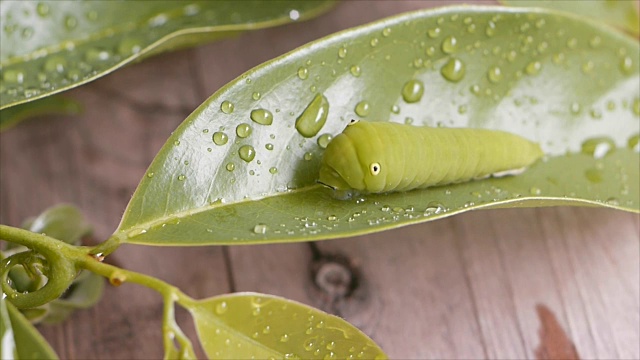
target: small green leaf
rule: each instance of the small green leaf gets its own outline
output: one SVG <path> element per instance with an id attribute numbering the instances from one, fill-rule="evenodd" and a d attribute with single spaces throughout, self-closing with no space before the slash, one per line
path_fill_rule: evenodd
<path id="1" fill-rule="evenodd" d="M 163 51 L 188 46 L 236 34 L 241 31 L 268 27 L 313 17 L 326 10 L 333 4 L 334 0 L 301 1 L 287 0 L 266 2 L 225 0 L 221 1 L 131 1 L 127 2 L 94 0 L 80 2 L 76 1 L 47 0 L 43 1 L 0 1 L 0 19 L 3 27 L 0 33 L 0 79 L 0 109 L 31 101 L 72 88 L 107 74 L 132 61 Z"/>
<path id="2" fill-rule="evenodd" d="M 220 296 L 198 301 L 186 307 L 193 316 L 200 341 L 209 359 L 277 358 L 282 359 L 343 359 L 347 358 L 386 359 L 384 352 L 362 332 L 342 319 L 294 301 L 273 296 L 251 293 L 240 293 Z"/>
<path id="3" fill-rule="evenodd" d="M 506 5 L 522 7 L 540 7 L 565 11 L 573 14 L 586 16 L 598 21 L 601 21 L 629 32 L 637 36 L 640 35 L 640 22 L 637 1 L 621 0 L 592 0 L 586 1 L 564 0 L 499 0 Z"/>
<path id="4" fill-rule="evenodd" d="M 27 230 L 37 233 L 44 233 L 48 236 L 61 240 L 73 245 L 79 245 L 82 237 L 91 233 L 92 227 L 86 220 L 78 208 L 71 205 L 64 204 L 54 206 L 49 208 L 34 219 L 30 219 Z"/>
<path id="5" fill-rule="evenodd" d="M 154 160 L 129 203 L 115 237 L 125 242 L 153 245 L 239 244 L 263 242 L 314 240 L 352 236 L 440 218 L 473 209 L 493 207 L 570 205 L 602 206 L 636 212 L 640 208 L 638 137 L 640 110 L 639 46 L 630 38 L 597 23 L 553 11 L 491 7 L 464 6 L 409 13 L 332 35 L 250 70 L 215 93 L 179 126 Z M 352 117 L 370 121 L 390 121 L 425 126 L 472 127 L 505 130 L 539 142 L 547 157 L 520 175 L 398 193 L 357 196 L 348 200 L 336 200 L 331 191 L 316 185 L 319 163 L 327 139 L 340 133 Z M 415 89 L 418 82 L 424 84 L 421 90 L 410 96 L 402 89 Z M 273 119 L 263 125 L 265 116 Z"/>
<path id="6" fill-rule="evenodd" d="M 7 130 L 25 119 L 38 116 L 54 114 L 69 115 L 79 114 L 82 110 L 81 104 L 73 99 L 61 96 L 51 96 L 32 102 L 11 107 L 0 111 L 0 131 Z"/>
<path id="7" fill-rule="evenodd" d="M 58 358 L 54 351 L 46 341 L 40 334 L 19 311 L 9 302 L 5 300 L 5 295 L 3 292 L 0 301 L 0 327 L 1 345 L 0 354 L 3 359 L 54 359 Z"/>

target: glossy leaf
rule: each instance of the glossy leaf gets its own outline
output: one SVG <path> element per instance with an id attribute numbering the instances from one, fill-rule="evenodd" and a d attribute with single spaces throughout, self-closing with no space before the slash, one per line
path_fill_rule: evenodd
<path id="1" fill-rule="evenodd" d="M 205 352 L 210 359 L 276 358 L 281 359 L 343 359 L 347 358 L 380 359 L 387 358 L 380 348 L 359 330 L 342 319 L 294 301 L 273 296 L 250 293 L 219 296 L 199 301 L 187 307 L 193 316 L 200 341 Z"/>
<path id="2" fill-rule="evenodd" d="M 49 236 L 66 242 L 73 245 L 79 245 L 82 237 L 90 234 L 92 230 L 91 226 L 86 220 L 78 208 L 71 205 L 64 204 L 54 206 L 47 209 L 37 217 L 28 222 L 27 230 L 38 233 L 45 233 Z"/>
<path id="3" fill-rule="evenodd" d="M 637 42 L 600 24 L 552 11 L 493 7 L 451 7 L 410 13 L 329 36 L 255 68 L 220 89 L 181 124 L 155 158 L 131 200 L 115 236 L 124 242 L 157 245 L 234 244 L 322 239 L 351 236 L 439 218 L 474 209 L 496 207 L 571 205 L 601 206 L 639 212 L 638 125 L 640 110 L 639 48 Z M 520 175 L 398 193 L 357 196 L 349 200 L 336 200 L 331 191 L 315 184 L 319 163 L 328 136 L 339 134 L 351 118 L 411 123 L 418 126 L 474 127 L 507 130 L 540 143 L 547 157 Z M 423 84 L 422 97 L 405 100 L 401 91 L 410 80 Z"/>
<path id="4" fill-rule="evenodd" d="M 334 0 L 302 1 L 285 0 L 281 1 L 208 1 L 204 0 L 184 1 L 76 1 L 47 0 L 43 1 L 1 1 L 0 6 L 2 28 L 0 32 L 0 42 L 2 46 L 0 54 L 0 67 L 2 82 L 0 86 L 0 109 L 44 97 L 82 84 L 104 75 L 132 61 L 161 51 L 192 45 L 235 34 L 241 31 L 267 27 L 312 17 L 324 11 L 332 4 Z"/>
<path id="5" fill-rule="evenodd" d="M 0 113 L 0 131 L 5 130 L 28 118 L 45 115 L 55 114 L 68 115 L 78 114 L 82 111 L 82 107 L 80 103 L 70 98 L 61 96 L 51 96 L 32 102 L 19 105 L 4 109 Z"/>
<path id="6" fill-rule="evenodd" d="M 573 14 L 586 16 L 598 21 L 601 21 L 613 26 L 620 28 L 637 36 L 640 35 L 640 28 L 639 9 L 637 1 L 621 0 L 592 0 L 586 1 L 564 0 L 499 0 L 506 5 L 524 7 L 541 7 L 565 11 Z"/>
<path id="7" fill-rule="evenodd" d="M 0 353 L 3 359 L 28 359 L 32 360 L 39 359 L 58 359 L 57 355 L 42 336 L 14 306 L 6 300 L 3 292 L 0 301 L 0 335 L 2 338 Z"/>

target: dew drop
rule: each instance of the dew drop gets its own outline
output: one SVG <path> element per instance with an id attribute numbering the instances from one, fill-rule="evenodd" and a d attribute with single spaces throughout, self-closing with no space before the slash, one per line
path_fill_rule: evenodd
<path id="1" fill-rule="evenodd" d="M 297 76 L 301 79 L 304 80 L 308 78 L 309 73 L 307 68 L 305 67 L 299 67 L 297 72 Z"/>
<path id="2" fill-rule="evenodd" d="M 304 344 L 304 348 L 306 351 L 310 351 L 314 349 L 315 345 L 313 339 L 308 339 Z"/>
<path id="3" fill-rule="evenodd" d="M 489 21 L 486 28 L 485 29 L 485 34 L 489 37 L 491 37 L 495 35 L 496 30 L 496 26 L 494 22 L 493 21 Z"/>
<path id="4" fill-rule="evenodd" d="M 142 47 L 140 40 L 136 38 L 125 38 L 119 43 L 117 51 L 121 56 L 126 56 L 139 53 L 141 51 Z"/>
<path id="5" fill-rule="evenodd" d="M 277 168 L 275 167 L 271 167 L 269 170 L 270 173 L 272 174 L 276 174 L 277 172 Z"/>
<path id="6" fill-rule="evenodd" d="M 304 137 L 309 138 L 315 136 L 322 128 L 326 122 L 329 110 L 329 103 L 325 96 L 321 94 L 317 94 L 297 119 L 295 123 L 296 130 Z"/>
<path id="7" fill-rule="evenodd" d="M 77 19 L 76 17 L 71 15 L 67 15 L 66 17 L 65 15 L 64 22 L 65 28 L 70 31 L 71 30 L 75 29 L 77 25 Z"/>
<path id="8" fill-rule="evenodd" d="M 535 196 L 536 195 L 540 195 L 541 193 L 541 189 L 537 187 L 531 187 L 530 190 L 530 194 Z"/>
<path id="9" fill-rule="evenodd" d="M 455 52 L 457 50 L 458 46 L 458 42 L 456 38 L 452 36 L 447 36 L 443 41 L 441 45 L 441 48 L 443 52 L 447 54 L 451 54 Z"/>
<path id="10" fill-rule="evenodd" d="M 576 48 L 578 43 L 576 38 L 572 38 L 567 41 L 567 47 L 571 49 L 575 49 Z"/>
<path id="11" fill-rule="evenodd" d="M 236 132 L 237 136 L 241 138 L 245 138 L 249 136 L 251 134 L 252 130 L 251 126 L 249 124 L 243 123 L 241 124 L 239 124 L 236 128 Z"/>
<path id="12" fill-rule="evenodd" d="M 640 152 L 640 134 L 635 134 L 630 137 L 627 142 L 627 147 L 632 150 L 636 152 Z"/>
<path id="13" fill-rule="evenodd" d="M 227 143 L 228 141 L 228 137 L 225 133 L 221 132 L 216 132 L 212 135 L 212 139 L 215 144 L 221 146 Z"/>
<path id="14" fill-rule="evenodd" d="M 90 63 L 95 63 L 105 61 L 109 59 L 110 58 L 110 54 L 108 51 L 94 48 L 90 48 L 92 49 L 87 50 L 85 54 L 85 60 Z"/>
<path id="15" fill-rule="evenodd" d="M 147 175 L 148 178 L 153 178 L 155 174 L 153 173 L 155 172 L 148 172 Z"/>
<path id="16" fill-rule="evenodd" d="M 585 172 L 585 176 L 590 182 L 595 183 L 601 183 L 603 180 L 603 175 L 602 171 L 598 169 L 593 168 L 591 169 L 587 169 Z"/>
<path id="17" fill-rule="evenodd" d="M 441 69 L 441 73 L 444 77 L 446 79 L 452 82 L 457 82 L 463 79 L 465 72 L 465 67 L 464 63 L 460 60 L 456 58 L 451 58 Z"/>
<path id="18" fill-rule="evenodd" d="M 24 74 L 22 71 L 16 70 L 6 70 L 3 74 L 3 80 L 10 83 L 15 83 L 20 84 L 24 82 Z"/>
<path id="19" fill-rule="evenodd" d="M 262 125 L 271 125 L 273 121 L 273 117 L 272 113 L 268 110 L 264 109 L 256 109 L 251 111 L 250 118 L 255 122 Z"/>
<path id="20" fill-rule="evenodd" d="M 242 145 L 238 151 L 240 158 L 246 162 L 250 162 L 254 159 L 256 154 L 254 149 L 253 146 L 249 145 Z"/>
<path id="21" fill-rule="evenodd" d="M 407 82 L 406 82 L 402 90 L 402 96 L 406 103 L 414 103 L 420 101 L 423 95 L 424 91 L 424 86 L 422 81 L 413 79 Z"/>
<path id="22" fill-rule="evenodd" d="M 626 56 L 621 60 L 620 65 L 620 69 L 625 73 L 631 73 L 631 72 L 633 68 L 633 61 L 631 57 L 627 56 Z"/>
<path id="23" fill-rule="evenodd" d="M 260 223 L 258 225 L 257 223 L 253 229 L 253 232 L 256 234 L 264 234 L 267 232 L 268 228 L 268 226 L 264 224 Z M 266 334 L 269 332 L 264 332 L 264 331 L 262 332 Z"/>
<path id="24" fill-rule="evenodd" d="M 581 143 L 581 153 L 591 156 L 596 159 L 602 158 L 613 151 L 615 148 L 615 143 L 611 138 L 607 137 L 598 137 L 594 138 L 588 139 Z"/>
<path id="25" fill-rule="evenodd" d="M 536 61 L 535 61 L 528 64 L 525 69 L 526 73 L 530 75 L 536 75 L 540 71 L 542 66 L 540 62 Z"/>
<path id="26" fill-rule="evenodd" d="M 494 66 L 490 68 L 488 73 L 488 77 L 491 82 L 495 83 L 499 82 L 502 78 L 503 76 L 501 70 L 498 66 Z"/>
<path id="27" fill-rule="evenodd" d="M 391 112 L 395 114 L 399 114 L 400 111 L 400 107 L 397 105 L 393 105 L 391 108 Z"/>
<path id="28" fill-rule="evenodd" d="M 581 106 L 577 103 L 575 102 L 570 105 L 570 110 L 572 114 L 579 114 L 581 110 Z"/>
<path id="29" fill-rule="evenodd" d="M 44 3 L 38 3 L 36 8 L 37 14 L 41 17 L 45 17 L 49 15 L 50 13 L 50 8 L 48 4 Z"/>
<path id="30" fill-rule="evenodd" d="M 385 28 L 384 30 L 383 28 L 382 34 L 384 37 L 388 37 L 391 33 L 392 32 L 391 28 Z"/>
<path id="31" fill-rule="evenodd" d="M 287 334 L 283 334 L 280 338 L 280 342 L 281 342 L 285 343 L 289 341 L 289 335 Z"/>
<path id="32" fill-rule="evenodd" d="M 590 39 L 589 43 L 592 48 L 596 48 L 601 45 L 602 39 L 598 36 L 596 36 L 591 39 Z"/>
<path id="33" fill-rule="evenodd" d="M 377 46 L 379 42 L 378 38 L 372 38 L 370 41 L 370 45 L 371 47 L 375 47 Z"/>
<path id="34" fill-rule="evenodd" d="M 331 141 L 333 138 L 333 136 L 332 135 L 327 133 L 328 134 L 322 134 L 322 135 L 318 137 L 317 142 L 318 146 L 320 146 L 320 148 L 325 149 Z"/>
<path id="35" fill-rule="evenodd" d="M 361 117 L 365 117 L 369 114 L 370 108 L 369 103 L 366 101 L 360 101 L 357 105 L 356 103 L 355 110 L 354 108 L 356 114 Z"/>
<path id="36" fill-rule="evenodd" d="M 223 314 L 228 310 L 228 306 L 226 302 L 223 301 L 217 304 L 216 305 L 215 310 L 218 315 L 222 315 Z"/>
<path id="37" fill-rule="evenodd" d="M 233 163 L 227 163 L 226 166 L 227 171 L 231 172 L 234 171 L 235 168 L 235 164 Z"/>
<path id="38" fill-rule="evenodd" d="M 178 176 L 178 180 L 180 181 L 184 181 L 186 178 L 187 177 L 183 174 L 182 174 Z"/>
<path id="39" fill-rule="evenodd" d="M 221 111 L 226 114 L 230 114 L 233 113 L 235 107 L 234 104 L 229 101 L 226 100 L 222 102 L 220 106 Z"/>
<path id="40" fill-rule="evenodd" d="M 581 69 L 584 74 L 586 74 L 590 73 L 594 70 L 595 66 L 595 65 L 592 61 L 588 61 L 582 65 Z"/>
<path id="41" fill-rule="evenodd" d="M 441 33 L 441 29 L 437 27 L 428 30 L 428 36 L 431 38 L 437 38 Z"/>
<path id="42" fill-rule="evenodd" d="M 347 49 L 345 47 L 341 47 L 338 51 L 338 57 L 341 58 L 345 58 L 347 54 Z"/>
<path id="43" fill-rule="evenodd" d="M 327 220 L 330 221 L 336 221 L 337 219 L 338 218 L 334 215 L 331 215 L 327 217 Z"/>
<path id="44" fill-rule="evenodd" d="M 350 71 L 351 74 L 356 77 L 359 77 L 361 73 L 361 69 L 360 66 L 356 65 L 352 65 L 354 66 L 351 66 Z"/>
<path id="45" fill-rule="evenodd" d="M 67 62 L 65 58 L 58 56 L 54 56 L 46 60 L 44 66 L 44 70 L 48 72 L 56 72 L 60 73 L 64 72 L 65 69 L 67 65 Z"/>
<path id="46" fill-rule="evenodd" d="M 272 150 L 274 149 L 274 145 L 271 143 L 267 143 L 265 146 L 266 149 L 271 151 Z"/>

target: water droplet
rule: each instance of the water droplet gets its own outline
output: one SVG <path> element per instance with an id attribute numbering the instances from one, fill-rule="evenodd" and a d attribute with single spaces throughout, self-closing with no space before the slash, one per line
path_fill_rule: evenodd
<path id="1" fill-rule="evenodd" d="M 640 134 L 635 134 L 630 137 L 627 142 L 627 147 L 632 150 L 636 152 L 640 152 Z"/>
<path id="2" fill-rule="evenodd" d="M 289 341 L 289 335 L 287 334 L 283 334 L 280 339 L 280 343 L 281 342 L 285 343 Z"/>
<path id="3" fill-rule="evenodd" d="M 468 109 L 466 105 L 463 104 L 458 107 L 458 113 L 461 114 L 461 115 L 466 113 Z"/>
<path id="4" fill-rule="evenodd" d="M 325 149 L 333 138 L 334 137 L 330 134 L 324 134 L 317 138 L 317 144 L 323 149 Z"/>
<path id="5" fill-rule="evenodd" d="M 67 15 L 66 17 L 65 15 L 64 22 L 65 28 L 70 31 L 76 28 L 77 24 L 77 19 L 76 17 L 71 15 Z"/>
<path id="6" fill-rule="evenodd" d="M 595 67 L 595 65 L 592 61 L 588 61 L 582 65 L 581 69 L 583 73 L 587 74 L 592 72 Z"/>
<path id="7" fill-rule="evenodd" d="M 360 101 L 357 105 L 356 103 L 355 110 L 354 108 L 356 114 L 361 117 L 365 117 L 369 114 L 370 108 L 369 103 L 366 101 Z"/>
<path id="8" fill-rule="evenodd" d="M 331 215 L 327 217 L 327 220 L 330 221 L 336 221 L 337 219 L 338 218 L 334 215 Z"/>
<path id="9" fill-rule="evenodd" d="M 334 352 L 331 351 L 324 356 L 324 360 L 329 360 L 336 359 L 336 356 Z"/>
<path id="10" fill-rule="evenodd" d="M 220 146 L 226 144 L 228 141 L 228 137 L 225 133 L 221 132 L 215 132 L 212 137 L 212 139 L 215 144 Z"/>
<path id="11" fill-rule="evenodd" d="M 250 118 L 255 122 L 262 125 L 271 125 L 273 121 L 273 117 L 272 113 L 268 110 L 264 109 L 256 109 L 251 111 Z"/>
<path id="12" fill-rule="evenodd" d="M 24 73 L 21 71 L 11 69 L 13 70 L 6 70 L 3 74 L 3 80 L 10 83 L 15 83 L 20 84 L 24 82 Z"/>
<path id="13" fill-rule="evenodd" d="M 264 224 L 260 223 L 258 224 L 256 224 L 253 230 L 254 233 L 257 234 L 264 234 L 267 232 L 268 228 L 268 226 Z M 264 332 L 264 331 L 262 332 L 266 334 L 269 332 Z"/>
<path id="14" fill-rule="evenodd" d="M 272 150 L 274 149 L 274 145 L 271 143 L 267 143 L 265 146 L 266 149 L 271 151 Z"/>
<path id="15" fill-rule="evenodd" d="M 127 56 L 132 54 L 136 54 L 140 52 L 142 48 L 141 41 L 136 38 L 124 38 L 119 44 L 117 50 L 119 54 L 123 56 Z"/>
<path id="16" fill-rule="evenodd" d="M 148 178 L 153 178 L 154 176 L 154 172 L 148 172 L 147 175 Z"/>
<path id="17" fill-rule="evenodd" d="M 338 57 L 341 58 L 345 58 L 347 54 L 347 49 L 345 47 L 341 47 L 338 51 Z"/>
<path id="18" fill-rule="evenodd" d="M 540 62 L 536 61 L 535 61 L 528 64 L 525 69 L 526 73 L 530 75 L 536 75 L 540 71 L 542 66 Z"/>
<path id="19" fill-rule="evenodd" d="M 296 120 L 295 125 L 296 129 L 302 136 L 307 138 L 315 136 L 322 128 L 326 122 L 329 110 L 329 101 L 321 94 L 317 94 L 301 114 Z"/>
<path id="20" fill-rule="evenodd" d="M 186 178 L 187 177 L 183 174 L 182 174 L 178 176 L 178 180 L 180 181 L 184 181 Z"/>
<path id="21" fill-rule="evenodd" d="M 110 54 L 108 51 L 94 48 L 91 48 L 86 51 L 85 56 L 85 60 L 90 63 L 95 63 L 105 61 L 109 59 L 110 58 Z"/>
<path id="22" fill-rule="evenodd" d="M 48 59 L 47 60 L 44 65 L 44 70 L 48 72 L 54 72 L 63 73 L 67 65 L 67 61 L 64 57 L 58 56 L 53 56 Z"/>
<path id="23" fill-rule="evenodd" d="M 615 142 L 611 138 L 607 137 L 598 137 L 594 138 L 588 139 L 581 143 L 581 153 L 594 157 L 596 159 L 602 158 L 613 151 L 615 148 Z"/>
<path id="24" fill-rule="evenodd" d="M 441 29 L 437 27 L 428 30 L 428 35 L 430 38 L 434 38 L 438 37 L 441 33 Z"/>
<path id="25" fill-rule="evenodd" d="M 216 305 L 215 310 L 218 315 L 222 315 L 223 314 L 228 310 L 228 306 L 226 302 L 223 301 L 217 304 Z"/>
<path id="26" fill-rule="evenodd" d="M 351 74 L 356 77 L 359 77 L 361 73 L 361 69 L 360 66 L 356 65 L 352 65 L 354 66 L 351 66 L 350 71 Z"/>
<path id="27" fill-rule="evenodd" d="M 485 34 L 489 37 L 491 37 L 495 35 L 496 29 L 496 25 L 493 21 L 489 21 L 486 28 L 485 29 Z"/>
<path id="28" fill-rule="evenodd" d="M 467 32 L 470 33 L 475 33 L 476 29 L 476 25 L 474 24 L 469 24 L 467 27 Z"/>
<path id="29" fill-rule="evenodd" d="M 445 206 L 441 203 L 436 201 L 433 201 L 428 203 L 424 213 L 425 216 L 428 216 L 445 212 L 446 210 Z"/>
<path id="30" fill-rule="evenodd" d="M 531 187 L 530 190 L 530 194 L 535 196 L 536 195 L 540 195 L 541 193 L 541 189 L 537 187 Z"/>
<path id="31" fill-rule="evenodd" d="M 578 43 L 576 38 L 572 38 L 567 41 L 567 47 L 571 49 L 575 49 L 576 48 Z"/>
<path id="32" fill-rule="evenodd" d="M 310 351 L 314 349 L 315 345 L 313 339 L 308 339 L 304 344 L 304 348 L 306 351 Z"/>
<path id="33" fill-rule="evenodd" d="M 230 114 L 233 113 L 235 107 L 234 104 L 229 101 L 226 101 L 226 100 L 222 102 L 220 106 L 221 111 L 226 114 Z"/>
<path id="34" fill-rule="evenodd" d="M 590 115 L 593 119 L 598 120 L 602 118 L 602 113 L 600 110 L 596 109 L 591 109 L 589 113 L 590 113 Z"/>
<path id="35" fill-rule="evenodd" d="M 600 45 L 602 40 L 599 36 L 596 36 L 591 39 L 590 39 L 589 43 L 592 48 L 596 48 Z"/>
<path id="36" fill-rule="evenodd" d="M 269 170 L 270 173 L 272 174 L 276 174 L 277 172 L 277 168 L 275 167 L 271 167 Z"/>
<path id="37" fill-rule="evenodd" d="M 382 32 L 382 33 L 384 37 L 388 37 L 391 33 L 392 32 L 391 28 L 385 28 Z"/>
<path id="38" fill-rule="evenodd" d="M 39 16 L 44 17 L 45 17 L 50 14 L 50 8 L 48 4 L 46 3 L 38 3 L 36 9 Z"/>
<path id="39" fill-rule="evenodd" d="M 402 90 L 402 96 L 404 100 L 408 103 L 414 103 L 420 101 L 423 95 L 424 91 L 424 86 L 422 81 L 413 79 L 405 83 L 405 84 Z"/>
<path id="40" fill-rule="evenodd" d="M 303 80 L 307 79 L 309 74 L 308 69 L 305 67 L 299 67 L 297 73 L 298 77 Z"/>
<path id="41" fill-rule="evenodd" d="M 447 54 L 451 54 L 455 52 L 456 51 L 458 47 L 458 43 L 456 38 L 452 36 L 447 36 L 443 41 L 441 45 L 441 48 L 443 52 Z"/>
<path id="42" fill-rule="evenodd" d="M 452 82 L 457 82 L 463 79 L 465 72 L 465 67 L 464 63 L 460 60 L 456 58 L 451 58 L 441 69 L 441 74 L 448 80 Z"/>
<path id="43" fill-rule="evenodd" d="M 631 73 L 631 72 L 633 68 L 633 61 L 631 57 L 627 56 L 626 56 L 621 60 L 620 65 L 621 70 L 625 73 Z"/>
<path id="44" fill-rule="evenodd" d="M 261 97 L 261 93 L 259 92 L 253 92 L 252 95 L 253 100 L 257 100 L 256 101 L 260 99 Z"/>
<path id="45" fill-rule="evenodd" d="M 603 180 L 603 175 L 602 171 L 598 169 L 592 168 L 593 169 L 588 169 L 585 171 L 585 175 L 588 180 L 593 183 L 601 183 Z"/>
<path id="46" fill-rule="evenodd" d="M 251 126 L 250 125 L 245 123 L 240 123 L 236 128 L 236 132 L 237 136 L 241 138 L 245 138 L 249 136 L 251 134 L 252 130 Z"/>
<path id="47" fill-rule="evenodd" d="M 232 172 L 235 168 L 235 164 L 233 163 L 227 163 L 226 167 L 227 171 Z"/>
<path id="48" fill-rule="evenodd" d="M 494 66 L 490 68 L 488 73 L 488 77 L 491 82 L 495 83 L 499 82 L 502 78 L 503 76 L 500 68 L 496 66 Z"/>
<path id="49" fill-rule="evenodd" d="M 570 105 L 570 109 L 571 113 L 576 114 L 580 113 L 581 107 L 578 103 L 575 102 Z"/>
<path id="50" fill-rule="evenodd" d="M 241 159 L 245 161 L 246 162 L 250 162 L 255 158 L 256 152 L 255 154 L 255 149 L 250 145 L 245 145 L 241 146 L 238 152 Z"/>

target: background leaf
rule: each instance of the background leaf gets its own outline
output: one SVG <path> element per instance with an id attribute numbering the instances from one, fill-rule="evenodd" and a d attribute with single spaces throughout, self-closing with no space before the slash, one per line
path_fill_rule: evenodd
<path id="1" fill-rule="evenodd" d="M 5 130 L 15 125 L 21 121 L 31 117 L 53 114 L 71 115 L 78 114 L 82 111 L 82 107 L 80 103 L 70 98 L 62 96 L 50 96 L 36 101 L 15 106 L 0 111 L 0 131 Z"/>
<path id="2" fill-rule="evenodd" d="M 573 14 L 586 16 L 598 21 L 601 21 L 613 26 L 617 27 L 637 36 L 640 35 L 640 28 L 639 9 L 637 1 L 621 0 L 593 0 L 585 1 L 563 0 L 500 0 L 506 5 L 524 7 L 541 7 L 565 11 Z"/>
<path id="3" fill-rule="evenodd" d="M 127 242 L 158 245 L 229 244 L 320 239 L 351 236 L 447 216 L 476 208 L 515 206 L 598 205 L 637 212 L 639 207 L 638 140 L 638 118 L 640 114 L 639 45 L 627 37 L 583 19 L 544 10 L 485 7 L 454 7 L 409 13 L 324 38 L 253 69 L 215 93 L 176 130 L 154 160 L 130 202 L 115 236 Z M 540 142 L 548 158 L 535 164 L 523 175 L 465 183 L 410 192 L 361 196 L 345 201 L 335 200 L 331 192 L 315 185 L 319 163 L 326 137 L 340 133 L 350 118 L 362 118 L 368 121 L 392 121 L 431 126 L 476 127 L 506 130 Z M 323 128 L 308 138 L 296 130 L 296 119 L 315 121 L 314 106 L 319 96 L 328 102 L 328 117 Z M 404 101 L 401 90 L 410 79 L 424 83 L 424 94 L 418 102 Z"/>
<path id="4" fill-rule="evenodd" d="M 0 308 L 1 320 L 0 333 L 2 340 L 0 353 L 3 359 L 11 358 L 15 356 L 16 359 L 57 359 L 58 357 L 46 341 L 21 313 L 12 304 L 5 300 L 4 292 L 0 300 Z M 15 342 L 11 341 L 11 331 Z"/>
<path id="5" fill-rule="evenodd" d="M 208 357 L 212 359 L 248 358 L 321 359 L 332 359 L 349 358 L 380 359 L 387 358 L 383 351 L 357 328 L 342 319 L 294 301 L 272 296 L 250 293 L 240 293 L 231 295 L 223 295 L 199 301 L 187 307 L 193 316 L 201 343 Z"/>
<path id="6" fill-rule="evenodd" d="M 0 14 L 3 27 L 0 36 L 2 47 L 0 54 L 0 66 L 2 82 L 0 86 L 0 109 L 47 96 L 82 84 L 104 75 L 131 61 L 162 51 L 196 44 L 235 34 L 244 30 L 268 27 L 315 16 L 332 5 L 333 0 L 311 1 L 271 1 L 267 3 L 259 1 L 147 1 L 143 2 L 89 1 L 71 1 L 50 0 L 46 1 L 4 1 L 0 3 Z"/>

